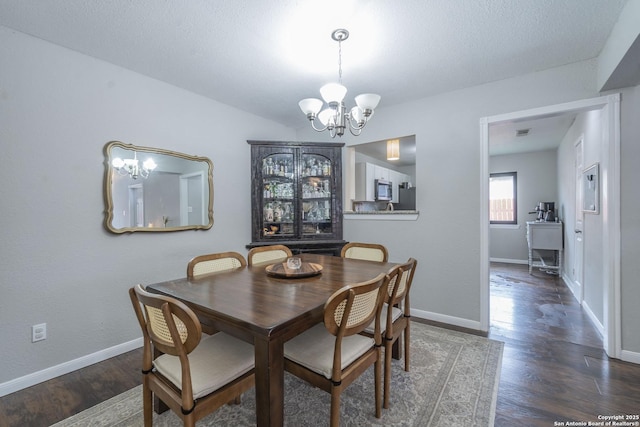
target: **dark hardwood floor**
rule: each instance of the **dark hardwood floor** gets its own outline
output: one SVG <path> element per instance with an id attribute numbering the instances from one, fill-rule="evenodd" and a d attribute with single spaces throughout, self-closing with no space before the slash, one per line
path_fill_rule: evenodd
<path id="1" fill-rule="evenodd" d="M 529 276 L 527 265 L 496 264 L 491 265 L 491 319 L 490 338 L 505 342 L 495 421 L 495 426 L 538 426 L 571 425 L 566 422 L 599 422 L 598 415 L 640 415 L 640 366 L 608 358 L 603 349 L 601 337 L 563 281 L 556 276 L 535 270 Z"/>
<path id="2" fill-rule="evenodd" d="M 140 369 L 142 357 L 142 350 L 138 349 L 107 360 L 8 395 L 0 398 L 0 427 L 46 427 L 59 421 L 141 384 L 141 374 Z"/>
<path id="3" fill-rule="evenodd" d="M 491 270 L 491 326 L 489 338 L 505 342 L 495 421 L 495 426 L 555 426 L 554 422 L 581 421 L 598 421 L 598 415 L 640 415 L 640 366 L 607 358 L 603 350 L 601 338 L 563 282 L 558 278 L 539 271 L 530 276 L 525 265 L 493 264 Z M 0 427 L 48 426 L 140 384 L 141 378 L 140 370 L 141 350 L 136 350 L 80 370 L 0 398 Z"/>

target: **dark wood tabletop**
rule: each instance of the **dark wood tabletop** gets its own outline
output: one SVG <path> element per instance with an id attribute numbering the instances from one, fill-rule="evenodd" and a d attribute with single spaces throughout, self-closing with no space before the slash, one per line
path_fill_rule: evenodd
<path id="1" fill-rule="evenodd" d="M 302 261 L 316 263 L 323 267 L 320 275 L 302 278 L 279 278 L 268 275 L 265 270 L 267 265 L 246 267 L 204 275 L 197 278 L 184 278 L 148 285 L 149 291 L 172 296 L 186 303 L 196 312 L 203 323 L 251 343 L 255 346 L 257 419 L 258 426 L 277 426 L 283 424 L 284 373 L 283 366 L 283 346 L 285 342 L 321 321 L 325 301 L 337 290 L 344 286 L 372 279 L 381 273 L 386 273 L 397 264 L 367 261 L 313 254 L 301 254 Z"/>

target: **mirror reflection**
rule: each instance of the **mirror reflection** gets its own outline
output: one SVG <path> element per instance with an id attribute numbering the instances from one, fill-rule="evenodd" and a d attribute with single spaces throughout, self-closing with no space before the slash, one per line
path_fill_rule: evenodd
<path id="1" fill-rule="evenodd" d="M 114 141 L 107 144 L 105 148 L 105 227 L 115 233 L 142 231 L 175 231 L 193 229 L 210 229 L 213 224 L 213 194 L 212 163 L 207 157 L 198 157 L 161 149 L 136 146 Z"/>

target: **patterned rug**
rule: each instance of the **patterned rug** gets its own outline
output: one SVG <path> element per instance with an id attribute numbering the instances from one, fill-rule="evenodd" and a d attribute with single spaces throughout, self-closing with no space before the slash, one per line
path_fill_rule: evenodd
<path id="1" fill-rule="evenodd" d="M 411 372 L 403 371 L 403 360 L 393 360 L 390 409 L 383 410 L 381 419 L 374 418 L 373 372 L 371 368 L 342 393 L 341 406 L 341 426 L 430 426 L 434 427 L 455 426 L 493 426 L 503 347 L 503 343 L 472 335 L 412 322 L 411 357 Z M 123 427 L 142 426 L 142 390 L 139 386 L 54 425 L 55 427 L 116 426 Z M 289 374 L 285 374 L 285 426 L 318 426 L 320 420 L 329 420 L 330 395 L 305 383 Z M 241 405 L 226 405 L 198 422 L 197 426 L 255 426 L 255 393 L 252 389 L 243 395 Z M 164 427 L 182 426 L 180 420 L 170 410 L 160 415 L 154 414 L 153 426 Z"/>

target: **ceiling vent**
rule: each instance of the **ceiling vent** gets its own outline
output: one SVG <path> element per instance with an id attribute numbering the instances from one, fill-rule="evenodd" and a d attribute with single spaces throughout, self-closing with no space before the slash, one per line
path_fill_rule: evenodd
<path id="1" fill-rule="evenodd" d="M 529 133 L 531 129 L 529 128 L 527 129 L 522 129 L 516 130 L 516 136 L 519 137 L 527 136 Z"/>

